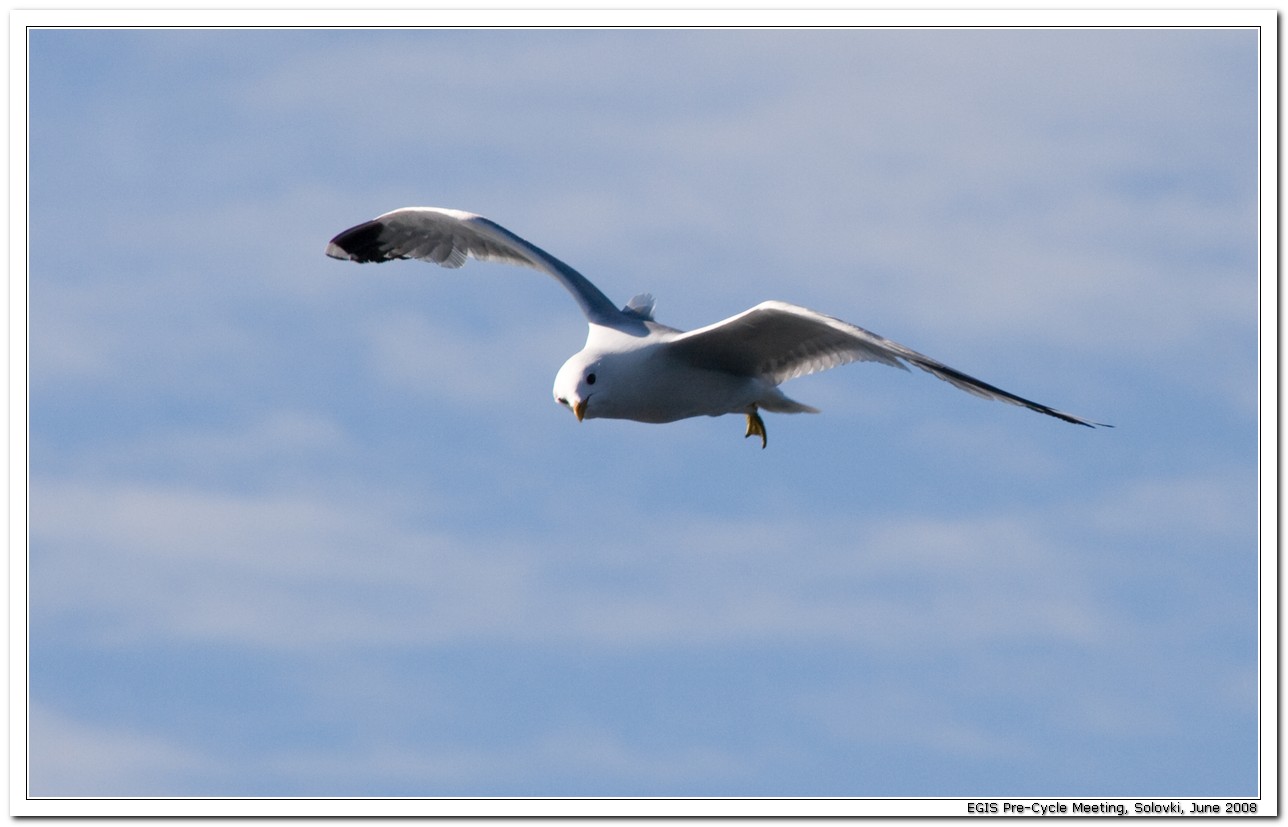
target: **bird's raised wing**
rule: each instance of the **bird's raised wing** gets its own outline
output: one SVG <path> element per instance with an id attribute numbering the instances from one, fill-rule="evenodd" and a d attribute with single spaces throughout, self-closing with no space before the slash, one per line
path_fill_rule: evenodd
<path id="1" fill-rule="evenodd" d="M 571 267 L 489 219 L 463 211 L 429 207 L 410 207 L 395 210 L 341 232 L 328 243 L 325 253 L 330 257 L 363 263 L 405 259 L 419 259 L 450 268 L 461 267 L 468 257 L 528 266 L 552 275 L 571 293 L 589 320 L 598 323 L 610 323 L 623 315 L 599 289 Z"/>
<path id="2" fill-rule="evenodd" d="M 856 361 L 874 361 L 906 370 L 909 363 L 973 395 L 1021 406 L 1069 422 L 1090 427 L 1101 425 L 1023 398 L 972 377 L 902 345 L 844 321 L 788 303 L 769 300 L 729 319 L 676 336 L 669 344 L 675 354 L 698 366 L 742 375 L 765 377 L 776 383 Z"/>

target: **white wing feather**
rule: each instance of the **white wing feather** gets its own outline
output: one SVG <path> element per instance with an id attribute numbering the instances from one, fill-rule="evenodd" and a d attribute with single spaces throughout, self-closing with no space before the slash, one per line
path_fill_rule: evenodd
<path id="1" fill-rule="evenodd" d="M 1015 395 L 963 373 L 918 352 L 876 334 L 836 318 L 785 302 L 768 301 L 723 321 L 679 335 L 669 344 L 676 354 L 699 366 L 741 375 L 761 377 L 776 383 L 857 361 L 873 361 L 907 370 L 909 363 L 973 395 L 1018 405 L 1070 422 L 1091 427 L 1100 425 Z"/>

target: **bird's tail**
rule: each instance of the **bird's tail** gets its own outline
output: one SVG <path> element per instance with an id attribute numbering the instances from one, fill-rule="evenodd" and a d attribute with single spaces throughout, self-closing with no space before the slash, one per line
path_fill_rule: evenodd
<path id="1" fill-rule="evenodd" d="M 757 400 L 757 405 L 764 410 L 776 413 L 820 413 L 819 409 L 804 404 L 789 398 L 775 387 L 772 392 Z"/>

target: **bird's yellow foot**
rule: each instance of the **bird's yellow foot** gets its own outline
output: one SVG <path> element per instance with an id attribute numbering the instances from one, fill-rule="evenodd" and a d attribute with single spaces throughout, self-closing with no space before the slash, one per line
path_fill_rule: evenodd
<path id="1" fill-rule="evenodd" d="M 745 437 L 750 437 L 754 435 L 759 436 L 762 441 L 762 449 L 767 446 L 767 437 L 764 423 L 757 411 L 753 409 L 751 412 L 747 413 L 747 428 Z"/>

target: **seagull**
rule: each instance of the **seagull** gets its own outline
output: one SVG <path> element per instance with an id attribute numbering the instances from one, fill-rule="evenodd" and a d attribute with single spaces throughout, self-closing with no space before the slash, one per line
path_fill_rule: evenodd
<path id="1" fill-rule="evenodd" d="M 815 413 L 819 410 L 789 398 L 777 386 L 790 379 L 858 361 L 871 361 L 906 370 L 911 364 L 973 395 L 1016 405 L 1071 423 L 1088 427 L 1109 427 L 1012 394 L 975 378 L 898 343 L 834 317 L 782 301 L 766 301 L 725 320 L 687 332 L 658 323 L 653 317 L 655 301 L 650 294 L 637 295 L 620 309 L 591 282 L 567 264 L 487 218 L 460 210 L 432 207 L 408 207 L 394 210 L 340 232 L 326 245 L 327 256 L 362 263 L 415 259 L 457 269 L 469 258 L 528 266 L 554 277 L 572 296 L 590 324 L 585 347 L 566 361 L 556 375 L 553 391 L 556 402 L 570 409 L 579 421 L 601 417 L 662 424 L 692 417 L 743 414 L 746 418 L 746 437 L 758 436 L 764 449 L 768 438 L 760 410 L 778 413 Z"/>

